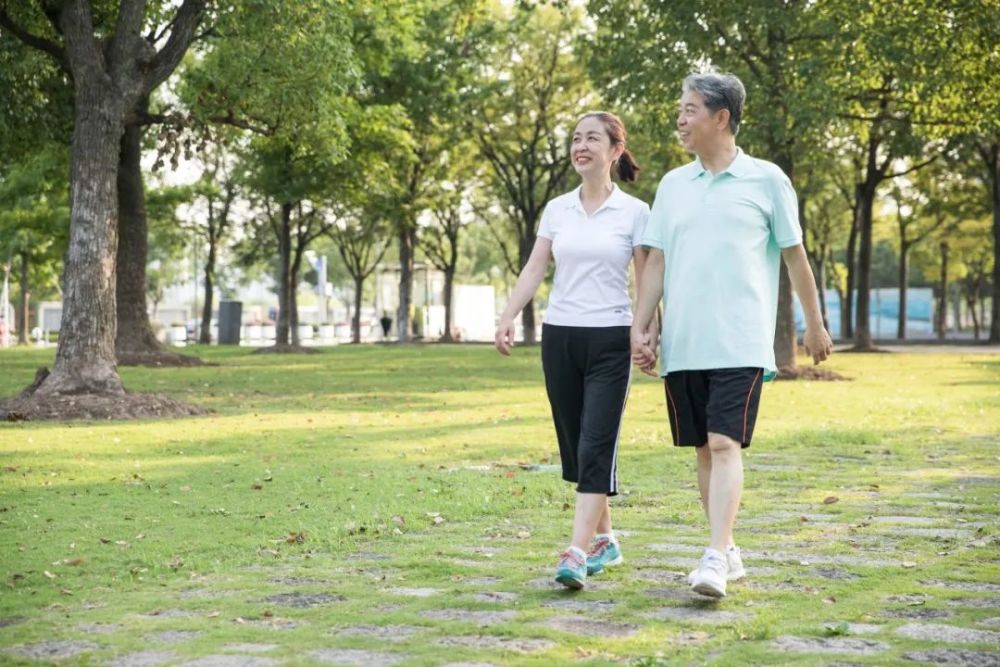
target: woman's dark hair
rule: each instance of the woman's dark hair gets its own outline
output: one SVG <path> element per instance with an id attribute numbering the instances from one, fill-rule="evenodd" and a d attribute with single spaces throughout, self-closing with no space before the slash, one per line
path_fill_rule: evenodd
<path id="1" fill-rule="evenodd" d="M 587 112 L 579 118 L 578 123 L 587 118 L 596 118 L 601 121 L 610 139 L 612 145 L 619 144 L 623 145 L 623 152 L 619 159 L 611 166 L 613 171 L 616 166 L 619 179 L 626 182 L 636 182 L 640 168 L 631 152 L 626 146 L 626 131 L 623 123 L 619 117 L 612 113 L 603 111 Z"/>

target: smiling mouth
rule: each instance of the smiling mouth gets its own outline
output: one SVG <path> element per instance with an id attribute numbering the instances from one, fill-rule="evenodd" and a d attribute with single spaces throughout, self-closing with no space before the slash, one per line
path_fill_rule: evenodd
<path id="1" fill-rule="evenodd" d="M 592 160 L 589 156 L 578 156 L 574 158 L 574 162 L 578 164 L 583 164 L 588 163 Z"/>

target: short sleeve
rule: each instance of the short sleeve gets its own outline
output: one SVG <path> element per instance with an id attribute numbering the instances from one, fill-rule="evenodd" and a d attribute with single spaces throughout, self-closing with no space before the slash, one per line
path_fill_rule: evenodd
<path id="1" fill-rule="evenodd" d="M 550 211 L 552 207 L 548 204 L 543 211 L 536 236 L 552 240 L 554 240 L 554 233 L 552 226 Z"/>
<path id="2" fill-rule="evenodd" d="M 666 189 L 662 180 L 659 186 L 643 233 L 641 237 L 641 245 L 663 250 L 665 246 L 664 241 L 664 233 L 666 221 L 667 205 Z"/>
<path id="3" fill-rule="evenodd" d="M 643 239 L 650 215 L 650 209 L 643 201 L 636 208 L 633 224 L 632 237 L 632 246 L 637 247 L 643 245 Z"/>
<path id="4" fill-rule="evenodd" d="M 802 232 L 798 215 L 798 202 L 796 194 L 790 181 L 785 174 L 781 173 L 775 175 L 771 181 L 773 210 L 770 222 L 772 235 L 780 249 L 786 248 L 802 244 Z"/>

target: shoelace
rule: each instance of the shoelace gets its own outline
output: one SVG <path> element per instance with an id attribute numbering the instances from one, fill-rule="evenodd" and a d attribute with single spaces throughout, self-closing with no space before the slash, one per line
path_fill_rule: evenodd
<path id="1" fill-rule="evenodd" d="M 587 556 L 598 556 L 602 554 L 610 545 L 610 540 L 603 538 L 595 542 Z"/>
<path id="2" fill-rule="evenodd" d="M 724 558 L 711 554 L 705 554 L 700 561 L 700 567 L 712 570 L 720 574 L 725 575 L 727 567 Z"/>
<path id="3" fill-rule="evenodd" d="M 560 557 L 563 560 L 567 560 L 571 562 L 575 567 L 580 567 L 585 565 L 585 561 L 578 556 L 573 552 L 567 550 L 562 553 Z"/>

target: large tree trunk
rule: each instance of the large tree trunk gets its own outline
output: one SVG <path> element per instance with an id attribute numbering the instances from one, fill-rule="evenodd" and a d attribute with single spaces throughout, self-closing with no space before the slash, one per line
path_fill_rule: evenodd
<path id="1" fill-rule="evenodd" d="M 292 259 L 289 274 L 289 324 L 291 331 L 291 335 L 292 345 L 296 347 L 301 346 L 301 340 L 299 330 L 299 314 L 297 301 L 299 280 L 302 258 L 305 248 L 297 248 Z"/>
<path id="2" fill-rule="evenodd" d="M 352 332 L 352 343 L 358 344 L 361 342 L 360 321 L 360 315 L 362 300 L 364 278 L 359 275 L 354 278 L 354 312 L 351 320 Z"/>
<path id="3" fill-rule="evenodd" d="M 947 242 L 943 241 L 940 243 L 941 261 L 941 265 L 938 290 L 938 302 L 936 312 L 936 322 L 937 336 L 939 340 L 944 340 L 946 335 L 947 323 L 947 288 L 948 284 L 947 279 L 948 272 L 949 246 Z"/>
<path id="4" fill-rule="evenodd" d="M 281 204 L 281 216 L 279 224 L 278 243 L 279 262 L 278 271 L 278 287 L 279 307 L 278 320 L 276 326 L 276 335 L 275 346 L 286 346 L 290 345 L 291 310 L 292 304 L 290 288 L 291 238 L 291 215 L 293 204 L 288 202 Z"/>
<path id="5" fill-rule="evenodd" d="M 146 274 L 148 243 L 148 234 L 144 187 L 141 166 L 143 127 L 129 124 L 124 130 L 120 145 L 117 176 L 118 220 L 118 249 L 116 275 L 117 330 L 115 350 L 122 363 L 128 363 L 133 355 L 155 355 L 167 352 L 155 337 L 147 312 L 146 289 Z M 145 110 L 148 100 L 140 102 L 140 110 Z"/>
<path id="6" fill-rule="evenodd" d="M 989 342 L 995 344 L 1000 343 L 1000 138 L 991 145 L 992 156 L 991 165 L 992 181 L 993 223 L 992 227 L 993 243 L 993 259 L 991 320 Z"/>
<path id="7" fill-rule="evenodd" d="M 849 234 L 845 259 L 847 275 L 841 310 L 841 339 L 846 340 L 853 339 L 854 292 L 856 281 L 856 255 L 858 231 L 858 221 L 856 210 L 852 218 L 852 224 Z"/>
<path id="8" fill-rule="evenodd" d="M 854 349 L 858 351 L 870 351 L 874 349 L 870 326 L 870 315 L 869 311 L 870 297 L 872 241 L 873 223 L 873 207 L 876 186 L 870 179 L 861 190 L 862 197 L 859 203 L 859 245 L 857 293 L 857 307 Z"/>
<path id="9" fill-rule="evenodd" d="M 115 343 L 117 325 L 115 291 L 116 282 L 117 220 L 116 182 L 124 112 L 121 100 L 122 93 L 113 86 L 96 58 L 91 63 L 82 56 L 74 69 L 75 121 L 71 145 L 70 238 L 64 264 L 64 290 L 58 349 L 53 370 L 35 392 L 39 397 L 57 394 L 88 393 L 122 395 L 124 391 L 116 366 Z M 66 10 L 63 22 L 82 20 L 77 11 Z"/>
<path id="10" fill-rule="evenodd" d="M 905 241 L 901 241 L 899 265 L 899 302 L 898 315 L 897 338 L 903 341 L 906 337 L 907 308 L 908 270 L 908 264 L 909 260 L 908 255 L 910 247 Z"/>
<path id="11" fill-rule="evenodd" d="M 445 310 L 444 331 L 439 341 L 448 343 L 453 342 L 452 329 L 452 305 L 455 268 L 452 266 L 445 269 L 444 293 L 443 297 Z"/>
<path id="12" fill-rule="evenodd" d="M 399 246 L 400 279 L 399 286 L 399 303 L 396 322 L 397 328 L 397 342 L 404 343 L 411 340 L 410 323 L 410 309 L 412 302 L 412 288 L 414 268 L 414 258 L 416 246 L 416 230 L 412 220 L 406 219 L 402 223 L 398 236 Z"/>
<path id="13" fill-rule="evenodd" d="M 775 360 L 777 368 L 787 373 L 794 373 L 797 365 L 796 353 L 797 349 L 796 332 L 794 318 L 794 305 L 790 280 L 786 266 L 782 260 L 780 267 L 778 299 L 774 346 Z M 791 312 L 791 317 L 787 316 Z"/>
<path id="14" fill-rule="evenodd" d="M 26 250 L 19 253 L 20 263 L 20 275 L 19 286 L 20 296 L 18 308 L 18 313 L 16 318 L 18 326 L 18 344 L 29 344 L 29 324 L 30 306 L 29 302 L 30 298 L 29 271 L 29 254 Z M 10 324 L 5 322 L 5 326 Z"/>

